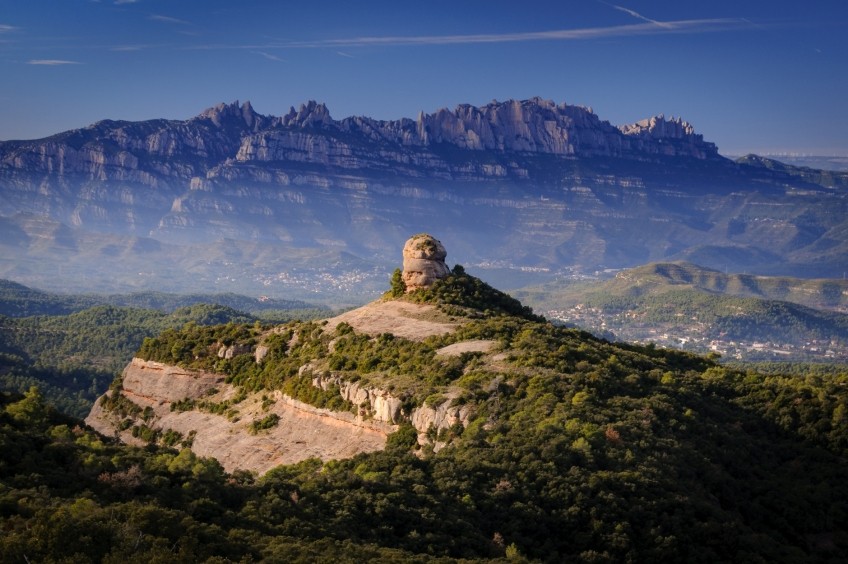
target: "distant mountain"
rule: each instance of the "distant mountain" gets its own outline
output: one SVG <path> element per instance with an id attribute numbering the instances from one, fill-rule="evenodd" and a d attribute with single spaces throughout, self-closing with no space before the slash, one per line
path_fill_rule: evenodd
<path id="1" fill-rule="evenodd" d="M 61 294 L 41 291 L 10 281 L 0 279 L 0 315 L 17 318 L 41 315 L 65 315 L 77 312 L 99 305 L 106 305 L 156 310 L 166 313 L 172 313 L 179 309 L 199 304 L 210 304 L 259 315 L 263 312 L 279 310 L 305 310 L 310 309 L 318 311 L 327 309 L 301 301 L 283 300 L 264 297 L 259 299 L 230 293 L 218 294 L 200 294 L 180 295 L 161 292 L 139 292 L 128 294 L 113 294 L 109 295 L 95 294 Z"/>
<path id="2" fill-rule="evenodd" d="M 762 156 L 764 156 L 788 165 L 830 171 L 839 171 L 843 172 L 848 171 L 848 156 L 832 155 L 789 155 L 785 154 L 771 155 L 767 154 Z"/>
<path id="3" fill-rule="evenodd" d="M 689 287 L 696 290 L 739 297 L 752 297 L 790 302 L 816 309 L 833 310 L 848 313 L 848 280 L 820 279 L 802 279 L 787 277 L 761 276 L 747 274 L 725 273 L 686 262 L 649 264 L 618 273 L 613 280 L 604 285 L 610 294 L 639 296 L 662 293 L 671 286 L 679 288 Z"/>
<path id="4" fill-rule="evenodd" d="M 549 317 L 621 340 L 650 342 L 704 352 L 712 350 L 740 360 L 790 360 L 845 361 L 848 357 L 848 280 L 813 280 L 733 274 L 727 274 L 688 263 L 658 263 L 622 271 L 609 280 L 577 283 L 551 283 L 514 292 L 515 295 Z"/>
<path id="5" fill-rule="evenodd" d="M 717 268 L 770 274 L 839 277 L 848 269 L 848 173 L 824 173 L 751 157 L 735 162 L 724 158 L 685 121 L 659 116 L 616 128 L 586 108 L 535 99 L 454 108 L 391 122 L 356 116 L 334 121 L 325 105 L 309 102 L 281 117 L 259 115 L 249 103 L 216 106 L 189 120 L 107 121 L 38 140 L 0 142 L 0 276 L 47 287 L 58 283 L 77 289 L 120 284 L 114 291 L 163 288 L 176 291 L 229 291 L 305 299 L 292 279 L 291 256 L 311 281 L 326 280 L 317 295 L 343 294 L 353 301 L 380 291 L 393 256 L 392 242 L 421 231 L 435 232 L 454 249 L 451 259 L 478 269 L 498 267 L 505 274 L 629 267 L 653 261 L 689 260 Z M 336 253 L 338 268 L 326 272 L 327 253 Z M 325 264 L 321 277 L 311 269 Z"/>

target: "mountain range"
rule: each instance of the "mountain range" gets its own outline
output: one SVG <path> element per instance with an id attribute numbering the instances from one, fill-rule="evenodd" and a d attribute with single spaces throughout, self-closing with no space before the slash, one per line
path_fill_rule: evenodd
<path id="1" fill-rule="evenodd" d="M 124 291 L 149 289 L 199 292 L 228 291 L 300 298 L 344 294 L 373 296 L 383 285 L 394 256 L 394 242 L 420 230 L 436 233 L 453 248 L 452 260 L 493 273 L 501 286 L 514 287 L 530 273 L 542 278 L 559 273 L 634 266 L 652 261 L 685 260 L 724 270 L 837 278 L 848 269 L 848 173 L 796 167 L 755 156 L 727 160 L 683 119 L 658 116 L 616 128 L 588 108 L 534 98 L 441 110 L 412 119 L 381 121 L 362 116 L 333 120 L 327 107 L 312 101 L 279 117 L 258 114 L 248 102 L 217 105 L 188 120 L 105 121 L 35 141 L 0 141 L 0 276 L 49 289 Z M 324 281 L 306 291 L 298 280 Z"/>

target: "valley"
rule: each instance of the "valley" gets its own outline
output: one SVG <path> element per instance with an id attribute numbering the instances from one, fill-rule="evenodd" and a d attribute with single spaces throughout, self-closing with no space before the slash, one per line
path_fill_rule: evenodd
<path id="1" fill-rule="evenodd" d="M 676 322 L 652 323 L 640 319 L 641 315 L 635 312 L 609 313 L 603 309 L 579 304 L 568 309 L 548 310 L 544 313 L 549 319 L 574 327 L 579 327 L 599 335 L 623 341 L 691 351 L 703 354 L 714 353 L 726 361 L 760 362 L 765 361 L 808 362 L 830 362 L 845 363 L 848 358 L 848 348 L 844 331 L 835 336 L 805 339 L 802 335 L 788 340 L 764 335 L 761 339 L 755 336 L 757 330 L 753 329 L 749 338 L 731 337 L 717 330 L 712 323 L 701 321 L 697 313 L 688 318 L 685 313 L 678 313 Z"/>
<path id="2" fill-rule="evenodd" d="M 573 279 L 515 290 L 514 294 L 551 320 L 588 330 L 611 339 L 689 350 L 703 354 L 715 353 L 726 361 L 760 362 L 767 361 L 844 363 L 848 357 L 848 283 L 844 280 L 819 280 L 727 274 L 688 263 L 656 263 L 613 273 L 589 282 Z"/>

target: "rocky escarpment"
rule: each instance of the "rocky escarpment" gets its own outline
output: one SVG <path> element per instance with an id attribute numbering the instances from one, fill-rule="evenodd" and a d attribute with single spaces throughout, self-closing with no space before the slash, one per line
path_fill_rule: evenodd
<path id="1" fill-rule="evenodd" d="M 689 124 L 678 120 L 666 121 L 662 115 L 619 129 L 599 119 L 590 109 L 535 98 L 524 101 L 493 102 L 483 107 L 461 105 L 453 110 L 441 109 L 432 114 L 421 113 L 416 120 L 379 121 L 364 117 L 353 117 L 334 122 L 325 105 L 311 102 L 279 119 L 267 130 L 245 137 L 236 157 L 237 162 L 264 161 L 294 161 L 317 163 L 344 168 L 381 168 L 373 157 L 373 151 L 378 150 L 381 159 L 394 161 L 395 165 L 427 166 L 438 170 L 456 172 L 440 154 L 440 147 L 446 145 L 477 152 L 550 154 L 564 156 L 640 158 L 655 154 L 693 157 L 701 159 L 718 157 L 715 145 L 704 141 Z M 484 175 L 505 175 L 506 168 L 480 169 Z M 362 150 L 363 142 L 371 147 L 371 151 Z"/>
<path id="2" fill-rule="evenodd" d="M 396 428 L 392 424 L 376 420 L 365 420 L 350 413 L 321 409 L 293 399 L 277 391 L 261 394 L 251 394 L 236 403 L 228 415 L 193 409 L 186 410 L 174 409 L 175 402 L 201 399 L 212 404 L 230 401 L 239 394 L 235 388 L 223 382 L 223 376 L 179 368 L 135 358 L 124 370 L 122 387 L 119 394 L 138 408 L 138 413 L 127 415 L 104 409 L 105 400 L 98 400 L 86 420 L 87 424 L 107 436 L 115 436 L 129 444 L 144 444 L 144 440 L 133 435 L 132 428 L 143 425 L 155 431 L 177 433 L 198 455 L 215 457 L 229 471 L 244 469 L 262 473 L 280 464 L 290 464 L 312 457 L 327 459 L 350 457 L 357 453 L 379 450 L 385 446 L 386 436 Z M 278 418 L 275 426 L 260 433 L 251 433 L 251 424 L 270 416 Z"/>
<path id="3" fill-rule="evenodd" d="M 127 443 L 141 445 L 146 442 L 132 431 L 142 425 L 158 433 L 175 433 L 199 455 L 215 457 L 229 471 L 244 469 L 262 473 L 280 464 L 292 464 L 315 456 L 324 460 L 343 458 L 384 448 L 387 436 L 396 430 L 398 424 L 408 420 L 418 431 L 421 444 L 428 443 L 441 432 L 457 424 L 466 425 L 472 412 L 470 406 L 454 406 L 450 397 L 434 405 L 422 405 L 404 414 L 402 399 L 383 389 L 345 380 L 336 375 L 319 373 L 312 378 L 312 385 L 323 390 L 337 390 L 341 397 L 357 407 L 356 413 L 319 408 L 293 398 L 279 391 L 249 394 L 239 399 L 237 388 L 225 383 L 222 375 L 185 369 L 136 358 L 123 370 L 120 396 L 138 408 L 133 415 L 105 408 L 108 402 L 102 398 L 96 402 L 86 420 L 87 424 L 104 435 L 114 436 Z M 179 409 L 179 402 L 203 401 L 210 405 L 232 402 L 236 400 L 225 414 L 198 409 Z M 257 434 L 251 426 L 270 416 L 277 419 L 273 426 Z M 305 365 L 300 373 L 310 373 L 312 366 Z M 437 451 L 444 444 L 437 441 L 433 444 Z"/>
<path id="4" fill-rule="evenodd" d="M 218 261 L 193 258 L 218 253 L 218 240 L 278 244 L 271 256 L 289 249 L 342 252 L 382 265 L 393 255 L 398 234 L 427 230 L 458 242 L 451 254 L 461 262 L 553 273 L 575 267 L 586 272 L 682 258 L 708 266 L 766 273 L 841 276 L 845 269 L 846 223 L 845 174 L 801 174 L 797 169 L 757 166 L 751 160 L 735 163 L 724 158 L 683 119 L 659 116 L 616 128 L 587 108 L 534 98 L 446 109 L 388 122 L 360 116 L 335 120 L 326 106 L 312 101 L 279 117 L 259 114 L 248 103 L 220 104 L 189 120 L 107 121 L 39 140 L 0 142 L 0 220 L 16 217 L 4 231 L 9 261 L 3 275 L 47 288 L 76 281 L 83 288 L 96 271 L 101 279 L 112 280 L 117 269 L 135 284 L 151 264 L 175 264 L 164 245 L 210 245 L 199 252 L 189 251 L 181 269 L 210 271 L 192 278 L 210 287 L 237 281 L 226 289 L 254 294 L 292 274 L 285 266 L 254 278 L 256 253 L 229 253 Z M 143 254 L 130 250 L 119 260 L 104 260 L 87 237 L 91 231 L 111 236 L 152 238 Z M 84 231 L 52 241 L 31 230 L 32 223 L 23 213 Z M 149 288 L 173 281 L 172 276 L 153 274 Z M 39 274 L 53 268 L 58 259 L 69 266 L 56 275 Z M 101 251 L 111 257 L 123 252 L 109 241 Z M 38 255 L 37 269 L 19 258 Z"/>
<path id="5" fill-rule="evenodd" d="M 447 146 L 478 152 L 547 154 L 565 156 L 603 156 L 637 158 L 655 154 L 685 156 L 701 159 L 718 157 L 715 145 L 706 142 L 686 123 L 658 117 L 619 129 L 598 118 L 590 109 L 535 98 L 523 101 L 494 102 L 483 107 L 460 105 L 452 111 L 443 108 L 431 114 L 421 113 L 416 120 L 380 121 L 365 117 L 350 117 L 336 122 L 325 105 L 309 102 L 281 117 L 258 115 L 249 102 L 218 105 L 187 121 L 157 120 L 134 122 L 104 120 L 86 128 L 66 132 L 41 140 L 0 142 L 0 173 L 8 180 L 34 174 L 42 178 L 67 179 L 76 177 L 94 181 L 125 181 L 152 187 L 174 184 L 187 189 L 194 178 L 237 178 L 239 165 L 254 163 L 309 163 L 348 169 L 394 170 L 411 174 L 426 168 L 429 174 L 506 176 L 510 164 L 475 163 L 471 155 L 462 163 L 451 162 L 442 149 Z M 515 172 L 523 169 L 516 163 Z"/>
<path id="6" fill-rule="evenodd" d="M 394 388 L 391 378 L 367 381 L 341 371 L 329 370 L 325 361 L 317 358 L 304 362 L 297 371 L 297 377 L 304 379 L 314 388 L 341 400 L 349 409 L 327 409 L 306 403 L 275 389 L 247 393 L 228 383 L 223 375 L 214 372 L 188 369 L 136 357 L 123 371 L 120 389 L 108 392 L 96 402 L 85 422 L 100 432 L 132 444 L 143 444 L 153 436 L 169 435 L 190 446 L 199 455 L 216 457 L 227 470 L 246 469 L 262 473 L 280 464 L 291 464 L 308 458 L 337 459 L 384 448 L 389 434 L 397 430 L 399 424 L 410 423 L 417 431 L 420 445 L 430 444 L 436 451 L 444 446 L 445 434 L 459 426 L 466 427 L 474 413 L 473 405 L 454 403 L 458 393 L 449 389 L 413 407 Z M 378 301 L 338 316 L 321 325 L 328 332 L 335 332 L 343 323 L 360 333 L 378 338 L 390 331 L 398 337 L 417 341 L 455 331 L 459 324 L 430 305 L 398 301 Z M 251 345 L 212 345 L 209 353 L 222 361 L 246 359 L 259 366 L 268 360 L 269 342 L 281 334 L 275 329 Z M 495 358 L 493 342 L 475 340 L 446 346 L 437 353 L 446 357 L 475 351 Z"/>

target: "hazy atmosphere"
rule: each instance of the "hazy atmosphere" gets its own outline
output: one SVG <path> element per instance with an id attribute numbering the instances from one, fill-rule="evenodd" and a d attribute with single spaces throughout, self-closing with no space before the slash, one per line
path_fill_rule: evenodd
<path id="1" fill-rule="evenodd" d="M 0 140 L 33 139 L 88 125 L 103 118 L 129 120 L 158 118 L 185 119 L 216 103 L 250 100 L 259 113 L 278 115 L 311 99 L 326 103 L 335 119 L 361 114 L 380 119 L 398 119 L 464 103 L 480 106 L 492 101 L 536 97 L 592 107 L 601 118 L 619 126 L 661 113 L 684 117 L 725 154 L 774 153 L 846 155 L 848 120 L 843 101 L 848 85 L 848 3 L 838 0 L 808 2 L 761 0 L 695 2 L 663 1 L 547 1 L 524 5 L 504 1 L 368 2 L 293 2 L 197 0 L 51 0 L 32 2 L 2 0 L 0 10 Z"/>

